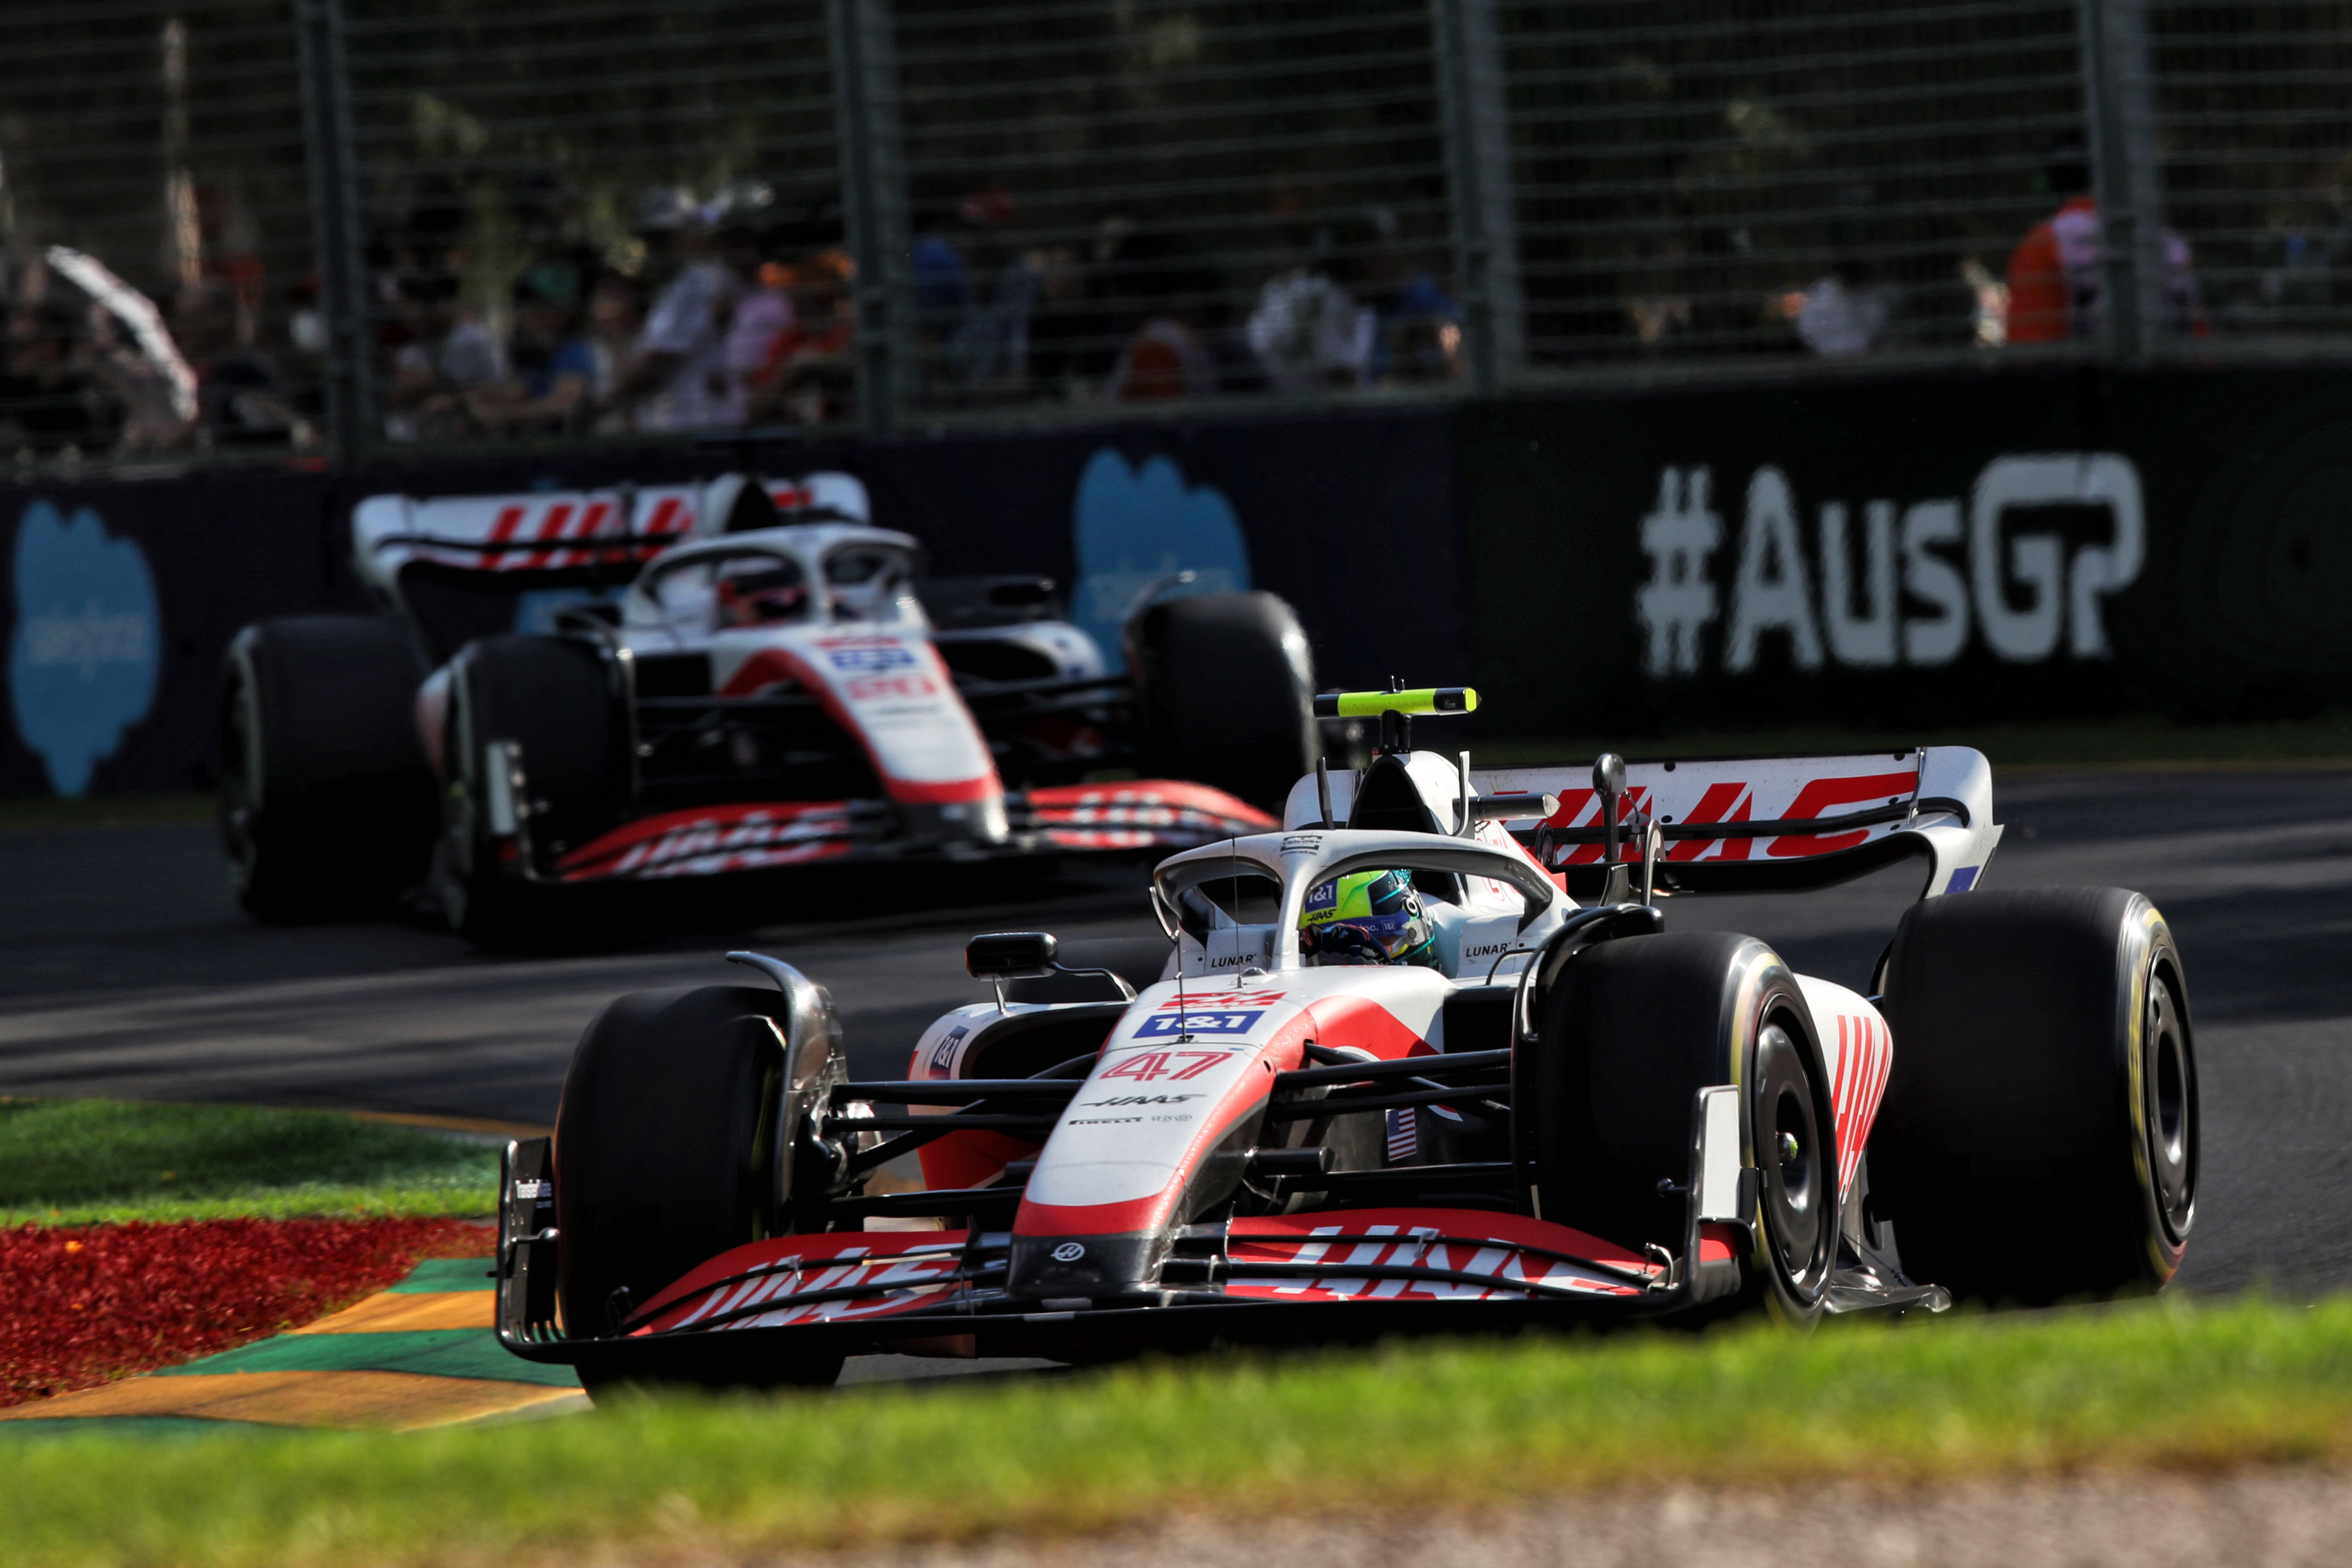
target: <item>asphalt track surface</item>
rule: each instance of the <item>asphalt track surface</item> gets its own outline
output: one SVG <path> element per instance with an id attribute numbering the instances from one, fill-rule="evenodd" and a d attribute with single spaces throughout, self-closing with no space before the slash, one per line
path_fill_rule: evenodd
<path id="1" fill-rule="evenodd" d="M 823 901 L 776 889 L 769 907 L 789 918 L 754 930 L 653 930 L 565 956 L 486 957 L 439 931 L 386 921 L 281 930 L 254 926 L 233 905 L 211 831 L 196 825 L 0 831 L 0 1093 L 236 1100 L 549 1123 L 572 1042 L 602 1002 L 648 986 L 756 981 L 718 954 L 746 944 L 787 959 L 831 988 L 860 1076 L 899 1076 L 914 1037 L 939 1011 L 987 995 L 961 971 L 961 942 L 979 930 L 1049 929 L 1067 940 L 1150 934 L 1139 868 L 1087 868 L 1050 881 L 956 887 L 957 908 L 909 916 L 895 912 L 911 889 Z M 2170 919 L 2189 965 L 2203 1110 L 2203 1194 L 2181 1285 L 2220 1292 L 2260 1283 L 2293 1295 L 2351 1286 L 2352 1107 L 2352 770 L 2210 770 L 2001 776 L 1994 798 L 2008 832 L 1985 886 L 2115 884 L 2147 891 Z M 1918 876 L 1904 868 L 1817 894 L 1677 900 L 1667 908 L 1670 927 L 1739 929 L 1772 941 L 1797 968 L 1862 987 Z"/>

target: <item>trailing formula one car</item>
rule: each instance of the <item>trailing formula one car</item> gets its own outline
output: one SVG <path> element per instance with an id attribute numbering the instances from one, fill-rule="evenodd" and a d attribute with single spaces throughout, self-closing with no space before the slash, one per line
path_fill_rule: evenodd
<path id="1" fill-rule="evenodd" d="M 1181 847 L 1274 826 L 1267 811 L 1319 750 L 1307 643 L 1288 606 L 1265 592 L 1164 597 L 1178 577 L 1147 587 L 1126 617 L 1126 673 L 1060 612 L 1046 578 L 924 579 L 916 539 L 866 524 L 864 491 L 850 476 L 821 474 L 789 482 L 730 477 L 705 486 L 430 500 L 373 496 L 354 510 L 359 571 L 385 607 L 379 616 L 294 616 L 246 627 L 228 654 L 222 730 L 223 830 L 244 904 L 264 919 L 305 919 L 431 879 L 454 928 L 489 944 L 530 935 L 575 888 L 852 860 L 914 861 Z M 1089 776 L 1129 768 L 1166 775 L 1104 785 Z"/>
<path id="2" fill-rule="evenodd" d="M 515 1355 L 575 1366 L 592 1393 L 633 1383 L 718 1386 L 829 1384 L 846 1355 L 874 1352 L 1090 1360 L 1149 1351 L 1713 1316 L 1758 1308 L 1805 1323 L 1826 1312 L 1939 1310 L 1955 1296 L 2036 1302 L 2161 1287 L 2178 1266 L 2195 1213 L 2198 1087 L 2183 965 L 2166 922 L 2143 896 L 2116 889 L 1978 889 L 1998 839 L 1985 759 L 1960 747 L 1862 756 L 1489 770 L 1410 745 L 1410 717 L 1471 708 L 1475 694 L 1436 689 L 1317 699 L 1328 710 L 1381 715 L 1383 748 L 1360 773 L 1318 770 L 1293 789 L 1281 829 L 1212 842 L 1162 861 L 1150 892 L 1168 942 L 1143 966 L 1093 966 L 1034 931 L 974 938 L 965 962 L 995 994 L 942 1016 L 914 1041 L 903 1080 L 853 1080 L 827 993 L 780 960 L 735 952 L 771 984 L 637 993 L 612 1002 L 585 1031 L 567 1074 L 555 1136 L 509 1144 L 502 1185 L 499 1331 Z M 1908 857 L 1925 862 L 1923 897 L 1900 919 L 1866 994 L 1791 969 L 1753 936 L 1664 928 L 1669 889 L 1822 887 Z M 874 1176 L 914 1152 L 922 1190 L 876 1190 Z"/>

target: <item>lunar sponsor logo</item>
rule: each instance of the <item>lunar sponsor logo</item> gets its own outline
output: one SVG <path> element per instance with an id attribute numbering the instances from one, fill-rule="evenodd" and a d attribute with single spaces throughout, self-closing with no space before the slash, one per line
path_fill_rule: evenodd
<path id="1" fill-rule="evenodd" d="M 1211 958 L 1207 966 L 1211 971 L 1262 966 L 1266 956 L 1263 952 Z"/>
<path id="2" fill-rule="evenodd" d="M 1470 959 L 1490 957 L 1512 951 L 1512 943 L 1506 942 L 1468 945 L 1464 948 L 1464 958 Z"/>

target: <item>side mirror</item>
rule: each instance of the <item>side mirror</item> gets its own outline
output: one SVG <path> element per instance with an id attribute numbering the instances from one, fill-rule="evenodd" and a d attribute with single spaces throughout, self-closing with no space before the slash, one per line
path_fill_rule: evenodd
<path id="1" fill-rule="evenodd" d="M 1000 607 L 1026 607 L 1045 605 L 1052 601 L 1055 584 L 1052 577 L 1003 577 L 990 581 L 985 595 L 990 605 Z"/>
<path id="2" fill-rule="evenodd" d="M 1059 944 L 1054 934 L 1044 932 L 1007 932 L 978 935 L 966 943 L 965 959 L 967 973 L 974 978 L 992 981 L 1039 977 L 1054 973 Z"/>

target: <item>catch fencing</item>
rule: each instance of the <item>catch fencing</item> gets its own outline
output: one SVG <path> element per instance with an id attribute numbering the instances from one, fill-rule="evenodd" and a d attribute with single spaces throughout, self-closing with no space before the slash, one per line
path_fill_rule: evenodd
<path id="1" fill-rule="evenodd" d="M 236 458 L 536 451 L 670 440 L 1486 395 L 1526 387 L 2063 358 L 2110 363 L 2344 355 L 2352 342 L 2352 5 L 2327 0 L 19 0 L 0 13 L 0 460 L 28 475 Z"/>

